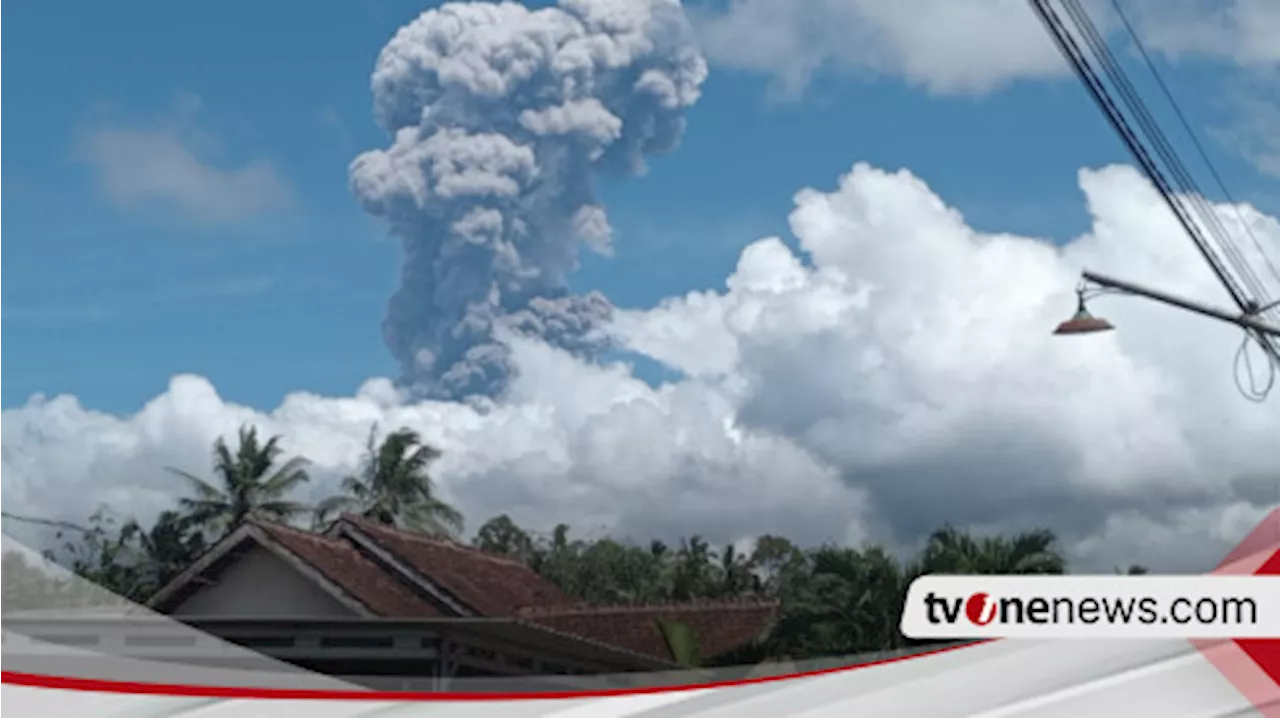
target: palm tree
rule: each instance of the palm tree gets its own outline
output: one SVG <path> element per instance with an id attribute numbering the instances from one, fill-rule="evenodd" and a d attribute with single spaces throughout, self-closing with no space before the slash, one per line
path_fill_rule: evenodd
<path id="1" fill-rule="evenodd" d="M 379 445 L 376 425 L 369 435 L 366 457 L 357 475 L 349 476 L 342 481 L 340 493 L 321 502 L 315 510 L 316 524 L 323 524 L 339 512 L 355 513 L 375 522 L 421 532 L 454 535 L 462 530 L 463 518 L 460 512 L 437 497 L 434 482 L 428 472 L 430 465 L 441 456 L 441 451 L 424 443 L 419 434 L 407 427 L 391 433 Z"/>
<path id="2" fill-rule="evenodd" d="M 256 427 L 244 426 L 239 429 L 237 450 L 233 453 L 221 436 L 216 440 L 213 448 L 214 466 L 217 482 L 207 481 L 183 470 L 170 468 L 171 472 L 187 480 L 196 496 L 179 499 L 179 504 L 186 516 L 206 530 L 224 536 L 249 517 L 286 521 L 307 511 L 304 505 L 284 498 L 290 491 L 309 480 L 305 458 L 295 457 L 279 463 L 282 452 L 278 435 L 260 443 Z"/>
<path id="3" fill-rule="evenodd" d="M 732 597 L 758 594 L 762 584 L 758 576 L 753 573 L 749 556 L 739 551 L 734 544 L 728 544 L 720 554 L 719 578 L 723 582 L 719 592 L 726 597 Z"/>
<path id="4" fill-rule="evenodd" d="M 1056 548 L 1056 537 L 1050 530 L 1038 529 L 1011 536 L 996 536 L 977 538 L 948 524 L 931 535 L 921 556 L 921 568 L 924 573 L 1009 575 L 1042 574 L 1060 574 L 1065 572 L 1066 560 Z"/>
<path id="5" fill-rule="evenodd" d="M 888 551 L 874 545 L 864 550 L 827 546 L 811 552 L 812 571 L 795 585 L 783 603 L 784 611 L 771 637 L 775 655 L 788 656 L 838 655 L 899 647 L 901 638 L 898 628 L 906 586 L 912 577 L 913 567 L 903 567 Z"/>

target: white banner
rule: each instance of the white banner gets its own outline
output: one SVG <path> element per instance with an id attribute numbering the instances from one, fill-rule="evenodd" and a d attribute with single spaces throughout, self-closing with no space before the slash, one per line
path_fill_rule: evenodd
<path id="1" fill-rule="evenodd" d="M 909 588 L 901 625 L 903 635 L 923 639 L 1013 638 L 1159 639 L 1164 638 L 1280 638 L 1280 576 L 1104 576 L 927 576 L 917 579 Z"/>

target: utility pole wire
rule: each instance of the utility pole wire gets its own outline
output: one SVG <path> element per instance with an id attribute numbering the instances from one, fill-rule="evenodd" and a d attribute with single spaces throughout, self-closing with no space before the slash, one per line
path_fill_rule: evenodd
<path id="1" fill-rule="evenodd" d="M 1052 7 L 1053 0 L 1029 0 L 1033 8 L 1070 66 L 1147 176 L 1240 311 L 1240 318 L 1227 319 L 1245 328 L 1247 339 L 1258 344 L 1267 356 L 1270 375 L 1260 391 L 1251 375 L 1252 395 L 1243 388 L 1239 374 L 1242 361 L 1251 370 L 1246 352 L 1237 353 L 1235 378 L 1241 393 L 1255 402 L 1265 397 L 1275 382 L 1275 373 L 1280 370 L 1280 346 L 1262 321 L 1271 304 L 1267 290 L 1242 255 L 1214 209 L 1209 204 L 1167 140 L 1103 38 L 1077 0 L 1057 0 L 1077 32 L 1072 34 L 1061 16 Z M 1149 64 L 1188 131 L 1189 125 L 1153 65 Z M 1196 145 L 1221 185 L 1220 179 L 1197 140 Z M 1121 100 L 1119 105 L 1113 98 L 1104 77 Z M 1205 232 L 1216 240 L 1216 252 Z M 1242 226 L 1252 235 L 1241 214 Z"/>
<path id="2" fill-rule="evenodd" d="M 14 520 L 21 522 L 75 531 L 82 533 L 92 533 L 92 530 L 74 523 L 66 521 L 19 515 L 8 512 L 0 512 L 0 518 Z"/>
<path id="3" fill-rule="evenodd" d="M 1111 0 L 1112 5 L 1128 34 L 1173 110 L 1214 180 L 1218 188 L 1233 210 L 1237 220 L 1263 260 L 1273 278 L 1280 284 L 1280 272 L 1243 216 L 1238 204 L 1233 197 L 1191 126 L 1180 106 L 1146 49 L 1138 34 L 1121 7 L 1119 0 Z M 1280 300 L 1270 302 L 1259 310 L 1260 315 L 1280 305 Z M 1269 297 L 1264 291 L 1263 296 L 1259 297 L 1260 301 L 1267 302 Z"/>

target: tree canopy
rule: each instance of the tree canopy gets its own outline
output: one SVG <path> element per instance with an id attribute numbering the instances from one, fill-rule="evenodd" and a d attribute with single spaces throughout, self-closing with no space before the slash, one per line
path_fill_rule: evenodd
<path id="1" fill-rule="evenodd" d="M 671 544 L 658 540 L 636 542 L 609 537 L 576 539 L 567 523 L 542 534 L 522 527 L 508 514 L 490 518 L 477 529 L 471 543 L 481 550 L 521 561 L 576 600 L 592 604 L 676 602 L 712 599 L 757 598 L 780 602 L 780 620 L 754 643 L 721 657 L 702 656 L 688 628 L 668 621 L 657 626 L 673 652 L 687 666 L 707 661 L 749 663 L 770 659 L 795 659 L 901 648 L 910 642 L 898 630 L 907 586 L 920 574 L 1059 574 L 1068 569 L 1053 532 L 1041 528 L 1009 535 L 979 536 L 953 526 L 939 527 L 915 556 L 903 558 L 878 545 L 800 547 L 784 536 L 764 535 L 742 545 L 716 546 L 696 532 Z M 294 522 L 309 514 L 320 523 L 342 510 L 409 531 L 460 533 L 463 515 L 440 498 L 429 469 L 442 453 L 410 429 L 400 429 L 380 439 L 371 431 L 366 454 L 357 472 L 341 481 L 340 492 L 309 508 L 290 496 L 308 477 L 304 457 L 285 458 L 279 436 L 261 442 L 255 427 L 242 427 L 234 450 L 220 437 L 213 446 L 214 482 L 174 469 L 193 491 L 147 527 L 100 509 L 80 530 L 64 532 L 68 543 L 56 557 L 82 577 L 124 596 L 141 602 L 199 555 L 208 545 L 249 517 Z M 6 583 L 5 606 L 49 603 L 59 590 L 57 581 L 23 581 L 12 596 Z M 16 558 L 5 554 L 5 569 L 27 571 Z M 1134 565 L 1129 574 L 1146 570 Z"/>
<path id="2" fill-rule="evenodd" d="M 409 428 L 400 428 L 378 443 L 376 426 L 370 432 L 364 459 L 358 473 L 342 480 L 340 493 L 325 499 L 315 509 L 316 524 L 322 524 L 339 512 L 352 512 L 379 523 L 420 532 L 452 535 L 463 530 L 463 517 L 459 511 L 438 498 L 429 468 L 442 454 L 439 450 L 423 442 L 419 434 Z"/>
<path id="3" fill-rule="evenodd" d="M 278 435 L 261 443 L 256 427 L 244 426 L 239 429 L 237 449 L 233 452 L 221 437 L 216 440 L 213 449 L 215 481 L 209 481 L 183 469 L 173 468 L 168 470 L 185 480 L 195 495 L 179 499 L 179 506 L 187 518 L 218 534 L 225 534 L 248 518 L 288 521 L 304 513 L 307 509 L 303 504 L 288 500 L 285 496 L 310 479 L 305 468 L 308 461 L 298 456 L 280 462 L 283 452 Z"/>

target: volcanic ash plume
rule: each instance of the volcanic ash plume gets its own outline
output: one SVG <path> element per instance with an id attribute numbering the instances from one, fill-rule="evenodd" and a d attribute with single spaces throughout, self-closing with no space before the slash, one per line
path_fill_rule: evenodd
<path id="1" fill-rule="evenodd" d="M 641 174 L 645 156 L 670 150 L 678 143 L 684 127 L 683 111 L 697 100 L 707 69 L 678 0 L 561 0 L 558 6 L 534 11 L 515 3 L 448 4 L 426 12 L 398 32 L 380 54 L 372 79 L 376 118 L 392 137 L 390 148 L 362 153 L 350 166 L 351 185 L 366 211 L 385 220 L 405 249 L 401 283 L 389 304 L 383 336 L 413 389 L 432 396 L 456 398 L 500 393 L 511 371 L 500 335 L 504 328 L 536 336 L 572 351 L 591 351 L 597 326 L 611 313 L 608 301 L 597 293 L 579 297 L 567 291 L 567 278 L 577 268 L 579 244 L 601 253 L 609 252 L 612 232 L 605 210 L 596 202 L 592 176 L 597 169 Z"/>

